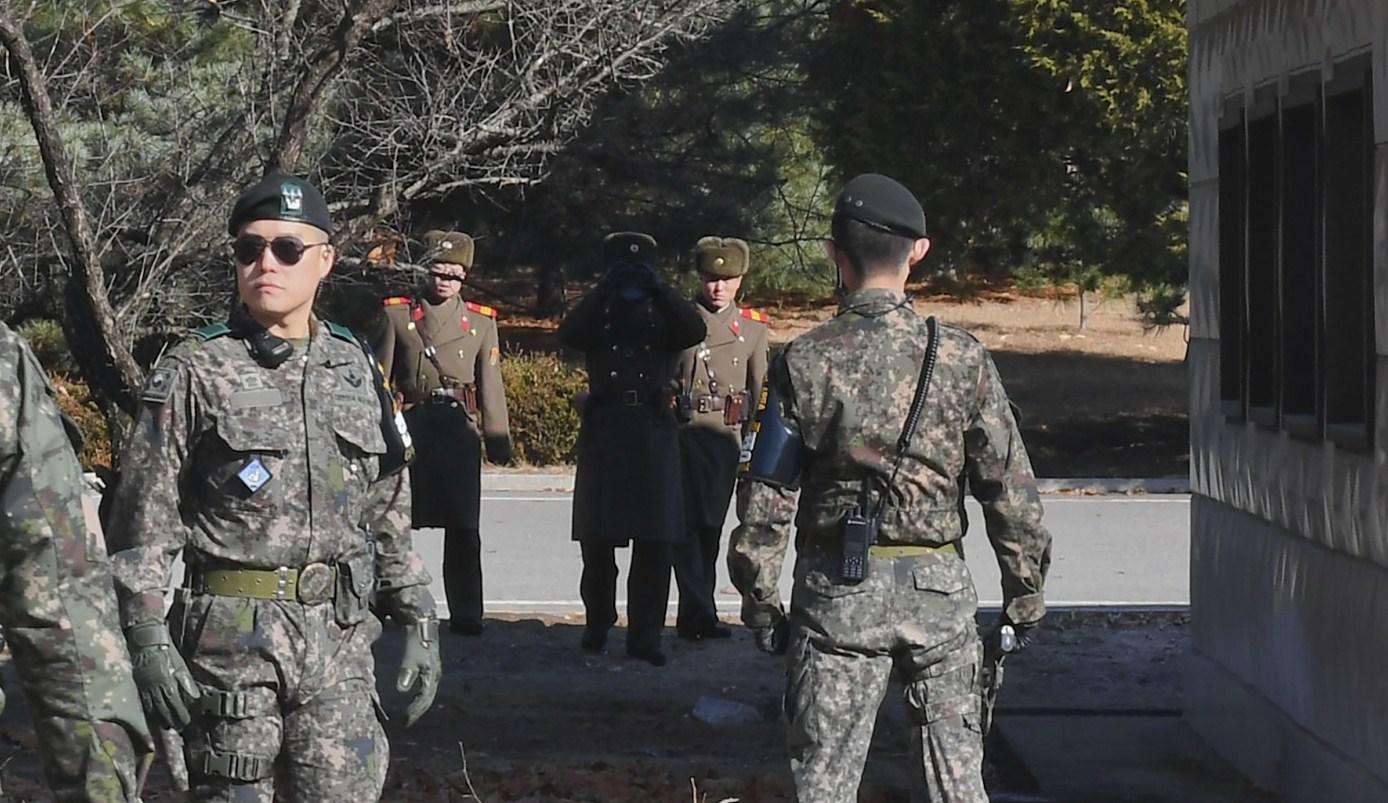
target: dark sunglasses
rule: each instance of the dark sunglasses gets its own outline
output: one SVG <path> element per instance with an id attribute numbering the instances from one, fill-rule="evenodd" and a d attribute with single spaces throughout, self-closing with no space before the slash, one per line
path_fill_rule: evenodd
<path id="1" fill-rule="evenodd" d="M 439 271 L 430 271 L 428 275 L 437 280 L 449 280 L 461 283 L 464 281 L 464 278 L 453 274 Z"/>
<path id="2" fill-rule="evenodd" d="M 249 265 L 257 261 L 267 245 L 277 261 L 286 266 L 297 264 L 308 249 L 331 244 L 327 242 L 306 244 L 292 236 L 281 236 L 268 241 L 259 235 L 242 235 L 234 240 L 232 247 L 233 258 L 240 264 Z"/>

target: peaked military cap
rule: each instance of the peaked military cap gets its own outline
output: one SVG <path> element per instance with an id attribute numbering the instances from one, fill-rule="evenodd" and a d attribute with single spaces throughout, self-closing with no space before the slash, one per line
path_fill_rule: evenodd
<path id="1" fill-rule="evenodd" d="M 878 174 L 861 174 L 846 183 L 836 201 L 834 216 L 856 220 L 872 228 L 912 238 L 927 237 L 925 212 L 916 198 L 907 188 L 889 177 Z"/>
<path id="2" fill-rule="evenodd" d="M 603 239 L 603 259 L 605 263 L 624 261 L 633 261 L 648 262 L 654 258 L 658 243 L 652 236 L 638 232 L 623 231 L 610 233 Z"/>
<path id="3" fill-rule="evenodd" d="M 284 220 L 312 225 L 326 232 L 331 232 L 331 220 L 326 202 L 319 190 L 306 180 L 284 173 L 273 173 L 264 177 L 243 191 L 235 202 L 228 223 L 228 233 L 235 237 L 244 224 L 258 220 Z"/>
<path id="4" fill-rule="evenodd" d="M 458 264 L 470 269 L 473 265 L 475 246 L 472 237 L 465 233 L 453 231 L 431 230 L 423 234 L 423 241 L 427 249 L 426 259 L 437 262 Z"/>
<path id="5" fill-rule="evenodd" d="M 749 262 L 749 246 L 743 239 L 706 236 L 697 241 L 695 248 L 696 268 L 701 275 L 717 278 L 735 278 L 746 274 Z"/>

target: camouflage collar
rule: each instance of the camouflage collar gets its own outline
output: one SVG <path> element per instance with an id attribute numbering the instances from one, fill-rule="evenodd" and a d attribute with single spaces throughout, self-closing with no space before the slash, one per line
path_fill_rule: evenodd
<path id="1" fill-rule="evenodd" d="M 905 294 L 879 288 L 869 288 L 846 293 L 841 299 L 837 316 L 850 312 L 869 317 L 876 317 L 910 304 L 910 297 Z"/>

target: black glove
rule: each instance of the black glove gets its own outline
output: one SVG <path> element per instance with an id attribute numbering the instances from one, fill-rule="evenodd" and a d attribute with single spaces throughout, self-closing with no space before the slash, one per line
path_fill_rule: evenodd
<path id="1" fill-rule="evenodd" d="M 193 720 L 189 705 L 201 698 L 201 691 L 191 675 L 182 657 L 174 647 L 166 624 L 161 621 L 134 625 L 127 629 L 126 633 L 132 661 L 132 675 L 139 692 L 142 705 L 152 726 L 181 732 Z"/>
<path id="2" fill-rule="evenodd" d="M 509 436 L 500 435 L 498 436 L 486 436 L 484 442 L 487 460 L 494 465 L 509 465 L 513 459 L 512 445 Z"/>
<path id="3" fill-rule="evenodd" d="M 438 640 L 439 628 L 437 619 L 431 614 L 408 625 L 405 648 L 397 681 L 397 691 L 407 692 L 418 684 L 418 688 L 406 714 L 406 728 L 415 724 L 433 704 L 440 683 L 442 667 Z"/>
<path id="4" fill-rule="evenodd" d="M 770 655 L 782 655 L 786 653 L 789 643 L 789 620 L 783 617 L 774 624 L 752 628 L 755 644 L 758 649 Z"/>

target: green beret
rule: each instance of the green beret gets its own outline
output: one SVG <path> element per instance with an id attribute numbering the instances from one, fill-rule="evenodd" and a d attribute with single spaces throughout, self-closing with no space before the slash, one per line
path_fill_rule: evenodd
<path id="1" fill-rule="evenodd" d="M 654 258 L 658 243 L 652 236 L 642 233 L 625 231 L 610 233 L 603 239 L 603 263 L 623 262 L 642 262 L 649 263 Z"/>
<path id="2" fill-rule="evenodd" d="M 926 215 L 919 202 L 907 188 L 889 177 L 877 174 L 862 174 L 847 182 L 837 199 L 833 217 L 853 219 L 873 228 L 912 238 L 926 237 Z"/>
<path id="3" fill-rule="evenodd" d="M 280 173 L 273 173 L 264 177 L 241 193 L 235 203 L 228 222 L 228 232 L 234 237 L 245 223 L 260 220 L 284 220 L 312 225 L 327 233 L 331 231 L 331 223 L 327 205 L 323 196 L 312 184 L 298 177 Z"/>
<path id="4" fill-rule="evenodd" d="M 474 258 L 474 241 L 468 234 L 454 231 L 432 230 L 425 233 L 422 239 L 427 249 L 426 260 L 437 262 L 459 264 L 471 270 Z"/>
<path id="5" fill-rule="evenodd" d="M 696 266 L 700 275 L 717 278 L 735 278 L 746 274 L 749 262 L 749 247 L 745 241 L 737 238 L 726 238 L 714 236 L 706 236 L 697 241 L 695 249 Z"/>

